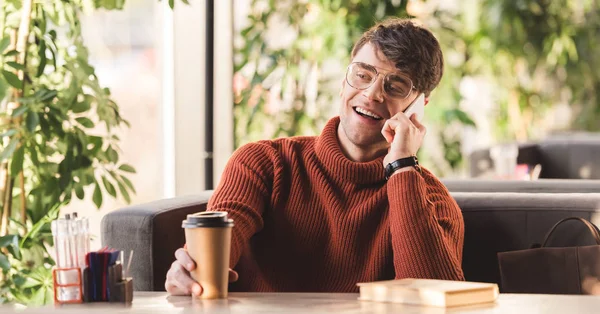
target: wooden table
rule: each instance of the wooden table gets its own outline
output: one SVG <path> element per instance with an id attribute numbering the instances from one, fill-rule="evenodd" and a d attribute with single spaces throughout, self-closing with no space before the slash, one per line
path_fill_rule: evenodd
<path id="1" fill-rule="evenodd" d="M 501 294 L 499 298 L 495 304 L 449 309 L 403 305 L 399 304 L 367 302 L 357 300 L 358 294 L 334 293 L 231 293 L 229 298 L 224 300 L 200 300 L 189 297 L 177 297 L 169 296 L 163 292 L 135 292 L 133 305 L 127 307 L 102 303 L 35 309 L 29 309 L 14 313 L 82 313 L 86 314 L 95 313 L 216 313 L 239 314 L 258 313 L 374 313 L 430 314 L 447 313 L 509 313 L 513 314 L 524 313 L 530 314 L 539 313 L 558 313 L 563 314 L 600 313 L 600 296 L 535 295 L 525 294 Z M 6 313 L 4 309 L 0 309 L 2 313 Z"/>

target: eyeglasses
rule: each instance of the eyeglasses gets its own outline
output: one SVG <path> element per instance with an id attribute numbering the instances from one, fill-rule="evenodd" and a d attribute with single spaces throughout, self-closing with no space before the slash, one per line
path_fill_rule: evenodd
<path id="1" fill-rule="evenodd" d="M 376 81 L 379 74 L 384 75 L 383 84 L 385 94 L 392 98 L 401 99 L 407 98 L 411 92 L 415 88 L 411 79 L 407 76 L 396 73 L 383 74 L 378 72 L 374 66 L 360 62 L 353 62 L 348 66 L 346 74 L 346 82 L 351 86 L 357 89 L 363 90 L 369 88 Z"/>

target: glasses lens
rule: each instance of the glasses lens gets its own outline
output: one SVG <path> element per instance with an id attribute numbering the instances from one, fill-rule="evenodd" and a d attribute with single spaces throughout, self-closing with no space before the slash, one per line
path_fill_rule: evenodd
<path id="1" fill-rule="evenodd" d="M 390 97 L 399 98 L 406 98 L 410 93 L 412 89 L 412 81 L 407 77 L 399 75 L 388 75 L 385 82 L 384 87 L 385 91 Z"/>
<path id="2" fill-rule="evenodd" d="M 364 89 L 368 88 L 376 77 L 376 73 L 375 69 L 361 63 L 352 63 L 348 69 L 346 79 L 349 85 L 355 88 L 360 89 Z"/>

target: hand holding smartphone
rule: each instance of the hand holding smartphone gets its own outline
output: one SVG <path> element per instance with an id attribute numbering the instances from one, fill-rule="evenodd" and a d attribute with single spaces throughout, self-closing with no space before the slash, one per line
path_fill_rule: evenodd
<path id="1" fill-rule="evenodd" d="M 401 113 L 410 119 L 412 114 L 416 114 L 416 119 L 418 122 L 412 121 L 413 127 L 417 128 L 419 132 L 408 132 L 399 135 L 394 132 L 401 123 L 398 118 L 399 113 L 398 113 L 386 121 L 382 130 L 382 134 L 387 142 L 390 146 L 387 154 L 384 158 L 383 163 L 384 167 L 393 161 L 410 156 L 415 156 L 422 143 L 426 130 L 425 126 L 420 123 L 424 117 L 425 97 L 423 93 L 422 93 Z"/>
<path id="2" fill-rule="evenodd" d="M 424 93 L 422 93 L 405 109 L 404 113 L 409 119 L 413 113 L 417 115 L 417 119 L 420 123 L 422 120 L 424 115 L 425 99 Z"/>

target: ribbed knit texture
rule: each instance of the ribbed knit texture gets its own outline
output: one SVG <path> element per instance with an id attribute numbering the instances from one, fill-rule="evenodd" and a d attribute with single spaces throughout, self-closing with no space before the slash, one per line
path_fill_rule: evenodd
<path id="1" fill-rule="evenodd" d="M 209 203 L 209 210 L 227 210 L 235 223 L 232 240 L 231 265 L 240 275 L 239 281 L 230 285 L 230 291 L 331 292 L 358 292 L 356 283 L 397 278 L 427 278 L 464 280 L 461 265 L 464 228 L 461 211 L 444 186 L 428 170 L 402 172 L 385 181 L 382 163 L 383 156 L 373 161 L 361 163 L 351 161 L 343 155 L 337 137 L 338 117 L 329 120 L 320 136 L 287 138 L 248 144 L 238 149 L 229 160 L 220 182 Z"/>

